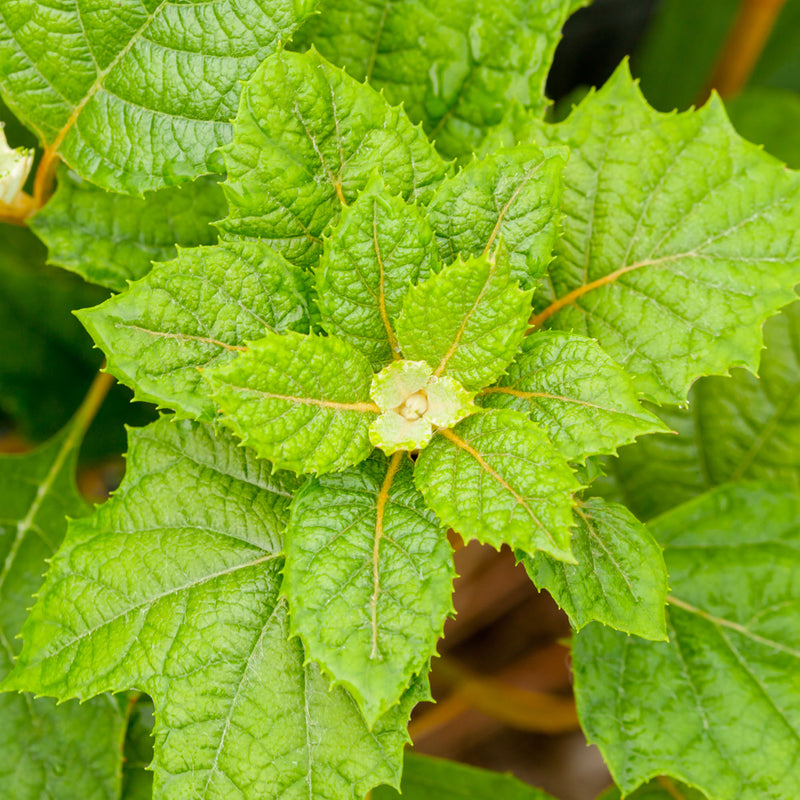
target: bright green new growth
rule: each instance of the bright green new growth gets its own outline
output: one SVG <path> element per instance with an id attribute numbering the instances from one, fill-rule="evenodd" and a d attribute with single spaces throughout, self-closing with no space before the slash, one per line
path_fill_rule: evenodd
<path id="1" fill-rule="evenodd" d="M 591 455 L 615 452 L 618 446 L 631 442 L 637 435 L 664 430 L 664 424 L 640 404 L 632 381 L 628 374 L 608 357 L 594 340 L 559 331 L 543 331 L 526 338 L 521 353 L 495 387 L 484 390 L 482 402 L 486 407 L 514 409 L 526 413 L 547 432 L 551 440 L 568 460 L 579 462 Z"/>
<path id="2" fill-rule="evenodd" d="M 627 794 L 655 774 L 667 774 L 701 789 L 710 797 L 726 800 L 754 800 L 766 797 L 791 800 L 800 793 L 800 776 L 793 766 L 800 756 L 800 707 L 795 678 L 800 657 L 800 605 L 798 587 L 800 571 L 800 500 L 795 492 L 771 484 L 743 484 L 719 488 L 653 521 L 650 529 L 663 548 L 671 585 L 667 618 L 669 642 L 649 644 L 593 623 L 577 636 L 573 653 L 577 703 L 587 736 L 601 748 L 617 784 Z"/>
<path id="3" fill-rule="evenodd" d="M 496 254 L 463 261 L 459 259 L 410 290 L 397 323 L 397 338 L 404 357 L 411 360 L 424 361 L 433 367 L 435 376 L 451 377 L 470 390 L 481 389 L 496 380 L 513 358 L 524 335 L 530 310 L 531 292 L 521 291 L 512 276 L 506 254 L 502 248 Z"/>
<path id="4" fill-rule="evenodd" d="M 474 415 L 459 423 L 452 431 L 441 431 L 418 457 L 414 478 L 426 501 L 444 523 L 460 533 L 466 539 L 474 538 L 499 548 L 504 543 L 527 552 L 540 549 L 560 560 L 573 561 L 569 542 L 572 511 L 572 493 L 580 488 L 564 458 L 552 446 L 543 431 L 520 413 L 498 409 Z"/>
<path id="5" fill-rule="evenodd" d="M 119 745 L 125 730 L 125 714 L 114 699 L 105 695 L 80 706 L 74 702 L 59 707 L 51 699 L 5 694 L 0 696 L 0 751 L 0 795 L 18 800 L 37 800 L 47 793 L 68 800 L 104 800 L 118 795 L 121 760 Z M 76 420 L 42 447 L 24 455 L 0 456 L 0 645 L 0 679 L 6 679 L 22 644 L 17 639 L 34 595 L 40 588 L 46 563 L 59 546 L 67 528 L 66 516 L 79 517 L 89 510 L 76 489 L 74 476 L 82 433 L 81 420 Z"/>
<path id="6" fill-rule="evenodd" d="M 172 800 L 194 795 L 227 799 L 235 788 L 252 798 L 309 797 L 308 788 L 324 800 L 359 799 L 376 783 L 399 781 L 399 760 L 406 737 L 403 726 L 412 705 L 427 695 L 418 681 L 394 709 L 368 729 L 352 698 L 342 688 L 331 691 L 316 667 L 307 664 L 297 639 L 290 639 L 285 602 L 279 599 L 282 539 L 296 478 L 271 474 L 271 467 L 226 438 L 198 424 L 165 419 L 132 433 L 126 478 L 113 499 L 99 508 L 93 517 L 72 523 L 25 628 L 23 652 L 5 688 L 30 688 L 65 699 L 136 686 L 153 696 L 156 706 L 155 797 Z M 272 709 L 275 716 L 265 724 L 264 709 Z"/>
<path id="7" fill-rule="evenodd" d="M 524 288 L 532 288 L 544 273 L 552 258 L 560 218 L 561 176 L 568 152 L 562 148 L 550 148 L 545 152 L 534 146 L 500 149 L 485 158 L 471 162 L 459 174 L 443 183 L 427 211 L 429 220 L 435 231 L 441 259 L 445 264 L 454 261 L 459 254 L 465 257 L 477 257 L 484 253 L 495 255 L 503 242 L 510 264 L 512 277 Z"/>
<path id="8" fill-rule="evenodd" d="M 447 615 L 452 612 L 451 592 L 454 575 L 451 549 L 444 530 L 414 488 L 409 458 L 387 460 L 377 455 L 352 470 L 311 480 L 294 498 L 286 539 L 286 563 L 283 590 L 290 604 L 292 630 L 301 636 L 311 658 L 319 661 L 354 695 L 370 727 L 397 701 L 415 675 L 426 670 Z"/>
<path id="9" fill-rule="evenodd" d="M 370 438 L 374 446 L 381 448 L 388 456 L 398 450 L 415 450 L 425 447 L 433 435 L 434 428 L 450 428 L 465 417 L 478 410 L 473 402 L 474 394 L 467 391 L 450 377 L 434 377 L 432 368 L 427 363 L 401 360 L 391 364 L 373 378 L 370 395 L 382 413 L 370 426 Z"/>

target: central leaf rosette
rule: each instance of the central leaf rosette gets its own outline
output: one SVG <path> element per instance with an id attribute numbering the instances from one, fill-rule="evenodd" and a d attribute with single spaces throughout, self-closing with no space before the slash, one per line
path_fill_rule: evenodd
<path id="1" fill-rule="evenodd" d="M 412 450 L 424 448 L 430 441 L 436 428 L 450 428 L 462 419 L 479 410 L 474 403 L 475 392 L 469 392 L 457 381 L 450 377 L 435 375 L 433 369 L 424 361 L 396 361 L 385 368 L 373 378 L 369 395 L 382 412 L 370 427 L 369 434 L 371 443 L 389 455 L 399 450 Z"/>

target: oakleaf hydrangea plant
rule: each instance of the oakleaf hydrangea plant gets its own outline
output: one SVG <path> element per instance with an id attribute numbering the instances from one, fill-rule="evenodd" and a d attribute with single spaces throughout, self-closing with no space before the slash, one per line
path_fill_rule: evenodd
<path id="1" fill-rule="evenodd" d="M 430 696 L 428 674 L 453 603 L 453 544 L 459 540 L 510 548 L 536 586 L 550 593 L 572 623 L 576 703 L 582 724 L 626 794 L 664 773 L 717 800 L 797 800 L 800 751 L 800 696 L 793 682 L 798 654 L 798 497 L 791 485 L 738 483 L 717 487 L 723 456 L 692 438 L 704 482 L 690 500 L 645 525 L 620 499 L 656 503 L 642 487 L 672 470 L 670 443 L 693 384 L 759 367 L 764 322 L 794 300 L 800 276 L 800 176 L 736 134 L 718 97 L 697 110 L 662 115 L 645 102 L 625 63 L 557 125 L 545 121 L 544 83 L 563 22 L 581 3 L 574 0 L 491 1 L 242 0 L 50 4 L 16 0 L 0 13 L 0 75 L 4 100 L 43 146 L 30 194 L 25 189 L 33 152 L 0 143 L 0 217 L 32 230 L 49 248 L 49 260 L 114 293 L 71 305 L 106 361 L 74 419 L 37 451 L 1 459 L 0 671 L 14 770 L 0 769 L 0 795 L 18 799 L 143 800 L 120 783 L 123 738 L 132 746 L 152 698 L 152 796 L 158 800 L 360 799 L 401 787 L 409 714 Z M 80 444 L 113 378 L 158 410 L 157 420 L 129 429 L 125 478 L 109 500 L 90 511 L 73 486 Z M 490 783 L 480 774 L 410 756 L 403 785 L 449 797 Z M 766 412 L 762 427 L 725 408 L 743 467 L 728 477 L 782 477 L 773 465 L 748 473 L 784 411 Z M 76 709 L 33 696 L 88 701 Z M 608 488 L 617 463 L 635 466 Z"/>

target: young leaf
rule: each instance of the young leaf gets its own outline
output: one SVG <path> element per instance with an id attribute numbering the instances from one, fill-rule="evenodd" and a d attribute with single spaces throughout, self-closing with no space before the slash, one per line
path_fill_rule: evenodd
<path id="1" fill-rule="evenodd" d="M 153 696 L 156 708 L 154 775 L 156 797 L 171 800 L 193 796 L 250 800 L 289 796 L 297 785 L 320 800 L 360 799 L 376 783 L 398 781 L 408 712 L 423 692 L 415 685 L 397 707 L 368 730 L 351 697 L 341 688 L 332 690 L 314 665 L 307 665 L 299 641 L 290 638 L 285 603 L 278 598 L 283 530 L 296 479 L 272 474 L 271 467 L 231 440 L 195 423 L 165 419 L 132 433 L 126 478 L 117 493 L 90 518 L 72 523 L 24 630 L 23 652 L 5 688 L 22 688 L 66 698 L 135 686 Z"/>
<path id="2" fill-rule="evenodd" d="M 667 615 L 668 643 L 643 642 L 593 623 L 577 636 L 573 651 L 576 697 L 581 720 L 589 740 L 598 744 L 620 789 L 627 794 L 656 774 L 667 774 L 696 787 L 717 800 L 793 800 L 800 792 L 800 775 L 794 767 L 800 757 L 800 695 L 795 678 L 800 657 L 800 593 L 797 586 L 800 573 L 800 498 L 795 492 L 771 484 L 747 484 L 722 487 L 665 515 L 650 524 L 654 536 L 663 545 L 672 588 Z"/>
<path id="3" fill-rule="evenodd" d="M 666 429 L 664 424 L 640 404 L 631 378 L 593 340 L 561 331 L 543 331 L 525 338 L 521 352 L 495 387 L 484 390 L 482 397 L 485 407 L 509 408 L 528 413 L 531 419 L 544 429 L 558 449 L 571 461 L 584 461 L 587 456 L 615 452 L 618 446 L 632 442 L 637 435 Z"/>
<path id="4" fill-rule="evenodd" d="M 553 447 L 542 430 L 521 414 L 506 410 L 493 410 L 468 417 L 451 430 L 441 428 L 430 444 L 420 452 L 415 469 L 415 481 L 426 501 L 444 523 L 467 539 L 473 538 L 498 548 L 505 543 L 530 553 L 539 548 L 560 560 L 573 561 L 570 546 L 570 527 L 572 523 L 572 494 L 579 486 L 565 460 Z"/>
<path id="5" fill-rule="evenodd" d="M 422 131 L 413 127 L 401 109 L 391 107 L 381 95 L 339 70 L 313 51 L 303 54 L 280 52 L 267 59 L 246 85 L 235 124 L 235 139 L 224 151 L 228 177 L 225 187 L 231 212 L 219 227 L 230 236 L 264 239 L 293 263 L 308 267 L 316 265 L 322 248 L 321 237 L 331 223 L 336 223 L 343 206 L 355 200 L 377 168 L 390 194 L 423 203 L 428 202 L 448 169 Z"/>
<path id="6" fill-rule="evenodd" d="M 214 387 L 213 398 L 223 413 L 220 421 L 235 432 L 245 445 L 252 446 L 261 457 L 271 460 L 277 468 L 318 473 L 344 469 L 365 459 L 372 449 L 369 438 L 369 426 L 380 410 L 369 398 L 372 373 L 365 357 L 343 339 L 287 333 L 283 335 L 273 334 L 248 344 L 247 350 L 227 365 L 207 369 L 204 373 Z"/>
<path id="7" fill-rule="evenodd" d="M 176 4 L 161 0 L 144 5 L 136 0 L 120 0 L 114 5 L 45 4 L 36 0 L 19 0 L 6 8 L 0 22 L 0 76 L 6 101 L 17 116 L 37 132 L 50 153 L 57 153 L 82 176 L 109 190 L 136 194 L 189 180 L 220 166 L 214 150 L 231 138 L 230 120 L 236 109 L 242 82 L 269 53 L 274 51 L 314 9 L 314 0 L 246 0 L 234 2 Z"/>
<path id="8" fill-rule="evenodd" d="M 415 675 L 424 670 L 434 652 L 447 615 L 452 612 L 453 555 L 446 534 L 413 485 L 411 463 L 405 454 L 399 453 L 390 460 L 378 455 L 347 471 L 310 480 L 295 498 L 286 535 L 286 561 L 283 589 L 289 603 L 292 631 L 303 639 L 308 655 L 352 693 L 370 726 L 397 702 Z"/>
<path id="9" fill-rule="evenodd" d="M 624 65 L 601 91 L 588 97 L 563 124 L 551 126 L 538 125 L 540 142 L 570 145 L 572 153 L 564 174 L 565 231 L 550 269 L 552 296 L 538 303 L 532 322 L 596 337 L 605 351 L 635 377 L 638 390 L 658 402 L 682 402 L 696 377 L 724 373 L 732 366 L 757 367 L 763 321 L 796 296 L 792 288 L 800 279 L 800 174 L 789 172 L 760 150 L 736 136 L 717 98 L 702 109 L 681 114 L 659 115 L 646 105 Z"/>
<path id="10" fill-rule="evenodd" d="M 58 706 L 50 699 L 21 695 L 1 694 L 0 699 L 0 796 L 17 800 L 36 800 L 47 795 L 66 800 L 114 800 L 119 796 L 121 755 L 118 744 L 124 735 L 125 718 L 115 700 L 105 695 L 81 705 L 75 702 Z M 21 645 L 17 638 L 35 594 L 39 589 L 46 564 L 67 530 L 66 514 L 77 518 L 89 510 L 75 488 L 74 474 L 84 426 L 79 418 L 37 450 L 21 455 L 0 455 L 0 680 L 8 675 Z"/>
<path id="11" fill-rule="evenodd" d="M 180 250 L 177 260 L 157 265 L 147 276 L 131 285 L 127 291 L 94 308 L 77 313 L 99 347 L 107 354 L 107 370 L 135 390 L 135 397 L 177 410 L 178 415 L 212 420 L 216 410 L 199 369 L 231 360 L 243 349 L 246 340 L 260 338 L 271 330 L 308 330 L 309 322 L 303 274 L 264 244 L 257 242 L 232 242 L 213 247 Z"/>
<path id="12" fill-rule="evenodd" d="M 143 199 L 103 191 L 65 169 L 59 173 L 58 189 L 47 204 L 31 221 L 31 227 L 49 249 L 49 262 L 77 273 L 86 280 L 119 291 L 125 289 L 128 281 L 139 279 L 149 272 L 154 261 L 165 261 L 175 257 L 176 248 L 215 244 L 218 236 L 210 224 L 224 215 L 226 208 L 222 191 L 215 178 L 204 177 L 186 185 L 147 194 Z"/>
<path id="13" fill-rule="evenodd" d="M 297 35 L 301 47 L 312 43 L 330 60 L 345 67 L 357 80 L 365 80 L 383 92 L 391 104 L 404 103 L 413 121 L 422 123 L 441 151 L 449 156 L 470 156 L 488 127 L 500 121 L 507 103 L 516 99 L 542 116 L 549 102 L 544 93 L 545 82 L 564 21 L 577 8 L 586 4 L 584 0 L 549 0 L 533 3 L 529 0 L 513 0 L 500 4 L 487 0 L 411 0 L 400 2 L 364 3 L 358 0 L 322 0 L 320 16 L 310 19 Z"/>
<path id="14" fill-rule="evenodd" d="M 397 800 L 398 796 L 405 800 L 553 800 L 551 796 L 522 782 L 511 775 L 480 769 L 464 764 L 407 752 L 404 763 L 403 776 L 400 789 L 401 793 L 387 787 L 379 787 L 373 793 L 374 800 Z"/>
<path id="15" fill-rule="evenodd" d="M 609 504 L 599 499 L 590 499 L 576 508 L 571 541 L 577 564 L 566 564 L 540 552 L 522 559 L 532 580 L 539 589 L 546 589 L 569 617 L 576 632 L 594 619 L 614 628 L 647 639 L 666 640 L 665 604 L 668 586 L 666 569 L 661 549 L 646 528 L 623 505 Z"/>
<path id="16" fill-rule="evenodd" d="M 505 246 L 510 261 L 512 277 L 524 288 L 531 288 L 544 273 L 551 259 L 557 235 L 561 189 L 561 174 L 568 154 L 562 149 L 549 149 L 544 153 L 534 145 L 500 150 L 481 160 L 472 162 L 457 175 L 442 184 L 427 212 L 428 218 L 436 233 L 440 256 L 444 263 L 452 263 L 460 253 L 464 258 L 496 253 L 501 240 Z"/>
<path id="17" fill-rule="evenodd" d="M 679 436 L 653 436 L 639 441 L 636 446 L 621 449 L 619 459 L 614 465 L 614 473 L 632 509 L 650 517 L 686 501 L 719 484 L 746 479 L 774 480 L 800 488 L 800 303 L 794 303 L 766 323 L 764 330 L 766 350 L 762 353 L 759 379 L 742 369 L 732 370 L 731 377 L 708 377 L 697 382 L 690 393 L 689 410 L 663 409 L 659 412 Z"/>
<path id="18" fill-rule="evenodd" d="M 316 273 L 317 301 L 325 331 L 347 339 L 367 357 L 376 371 L 400 356 L 393 325 L 409 286 L 424 280 L 438 268 L 436 244 L 429 224 L 417 208 L 388 193 L 379 177 L 374 177 L 352 206 L 343 210 L 340 221 L 325 244 L 325 250 Z"/>
<path id="19" fill-rule="evenodd" d="M 480 389 L 496 380 L 513 358 L 523 338 L 530 309 L 531 291 L 521 291 L 512 276 L 507 258 L 502 251 L 493 256 L 483 256 L 466 261 L 458 260 L 424 282 L 409 290 L 396 326 L 398 342 L 406 359 L 426 362 L 434 368 L 434 375 L 451 377 L 468 389 Z"/>

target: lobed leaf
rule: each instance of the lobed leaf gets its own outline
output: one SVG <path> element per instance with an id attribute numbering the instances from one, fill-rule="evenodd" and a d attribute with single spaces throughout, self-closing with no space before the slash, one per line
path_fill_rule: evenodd
<path id="1" fill-rule="evenodd" d="M 423 671 L 434 653 L 447 615 L 453 611 L 451 599 L 453 577 L 452 551 L 444 531 L 413 485 L 411 462 L 401 453 L 391 460 L 377 455 L 346 471 L 310 480 L 294 499 L 286 536 L 283 592 L 289 601 L 292 631 L 302 638 L 309 656 L 353 695 L 370 726 L 399 700 L 414 676 Z"/>
<path id="2" fill-rule="evenodd" d="M 542 117 L 549 102 L 543 91 L 562 26 L 569 14 L 586 3 L 582 0 L 514 0 L 500 4 L 485 0 L 403 0 L 399 2 L 363 2 L 359 0 L 321 0 L 319 16 L 311 18 L 298 33 L 297 40 L 301 48 L 313 43 L 328 59 L 346 68 L 348 73 L 382 91 L 391 104 L 403 103 L 413 121 L 421 123 L 442 152 L 449 156 L 470 156 L 479 144 L 487 128 L 499 122 L 509 101 L 518 100 Z"/>
<path id="3" fill-rule="evenodd" d="M 551 296 L 538 300 L 532 326 L 547 325 L 597 338 L 603 349 L 636 379 L 637 390 L 658 402 L 682 403 L 691 384 L 701 375 L 726 373 L 731 366 L 757 367 L 763 321 L 796 297 L 792 287 L 800 280 L 800 174 L 785 170 L 776 161 L 735 134 L 717 98 L 701 110 L 663 116 L 647 107 L 624 65 L 601 91 L 586 98 L 565 122 L 551 126 L 534 123 L 540 144 L 568 144 L 573 152 L 564 173 L 564 234 L 550 270 Z"/>
<path id="4" fill-rule="evenodd" d="M 276 468 L 318 473 L 344 469 L 363 460 L 370 454 L 369 426 L 380 410 L 369 398 L 372 373 L 365 357 L 344 340 L 333 337 L 309 336 L 287 333 L 269 335 L 248 344 L 246 351 L 228 364 L 206 370 L 204 374 L 211 382 L 214 400 L 223 413 L 220 423 L 232 429 L 245 445 L 252 446 L 259 455 L 272 461 Z"/>
<path id="5" fill-rule="evenodd" d="M 668 774 L 719 800 L 753 800 L 767 796 L 779 800 L 798 797 L 800 778 L 794 766 L 800 756 L 800 695 L 795 678 L 800 651 L 800 594 L 798 584 L 800 560 L 800 497 L 791 490 L 766 483 L 723 486 L 651 522 L 651 531 L 663 546 L 673 594 L 668 599 L 667 626 L 670 642 L 646 643 L 595 624 L 576 636 L 573 658 L 578 711 L 589 740 L 599 745 L 619 788 L 627 795 L 654 775 Z"/>
<path id="6" fill-rule="evenodd" d="M 456 176 L 448 179 L 441 185 L 426 214 L 436 233 L 440 257 L 443 263 L 451 263 L 459 254 L 465 258 L 496 254 L 501 241 L 505 246 L 511 267 L 512 277 L 525 289 L 532 288 L 543 274 L 552 258 L 560 216 L 561 176 L 567 155 L 565 150 L 552 148 L 543 153 L 538 147 L 530 146 L 501 149 L 482 159 L 471 162 Z"/>
<path id="7" fill-rule="evenodd" d="M 424 686 L 414 685 L 398 707 L 368 730 L 351 697 L 342 688 L 331 690 L 315 666 L 307 665 L 299 641 L 290 640 L 285 602 L 279 599 L 281 537 L 296 478 L 272 474 L 271 467 L 227 437 L 195 423 L 164 420 L 132 432 L 127 474 L 118 492 L 90 518 L 72 523 L 23 632 L 25 644 L 16 668 L 4 688 L 25 688 L 65 698 L 136 686 L 152 696 L 156 706 L 154 796 L 168 800 L 191 796 L 253 800 L 268 798 L 360 799 L 374 784 L 398 782 L 409 707 L 425 695 Z"/>
<path id="8" fill-rule="evenodd" d="M 592 455 L 615 452 L 618 446 L 632 442 L 636 436 L 665 429 L 664 423 L 640 404 L 632 379 L 594 341 L 581 336 L 559 331 L 543 331 L 525 338 L 521 352 L 495 387 L 484 390 L 483 402 L 486 407 L 514 409 L 528 414 L 532 420 L 545 430 L 552 441 L 568 460 L 579 462 Z"/>
<path id="9" fill-rule="evenodd" d="M 229 179 L 224 186 L 229 204 L 229 216 L 219 226 L 228 237 L 264 239 L 291 262 L 308 268 L 317 264 L 322 250 L 322 237 L 330 225 L 336 223 L 344 205 L 354 201 L 377 169 L 390 193 L 423 204 L 429 201 L 448 169 L 422 131 L 413 127 L 401 109 L 390 106 L 382 96 L 335 67 L 313 50 L 304 54 L 280 52 L 267 59 L 246 84 L 235 124 L 235 140 L 223 150 Z"/>
<path id="10" fill-rule="evenodd" d="M 387 191 L 381 179 L 375 176 L 353 204 L 343 210 L 340 221 L 325 243 L 325 250 L 316 273 L 317 303 L 320 310 L 322 325 L 328 333 L 345 338 L 367 357 L 376 371 L 400 356 L 393 325 L 409 286 L 425 279 L 438 268 L 436 245 L 431 228 L 420 211 Z"/>
<path id="11" fill-rule="evenodd" d="M 225 213 L 224 197 L 216 179 L 207 177 L 182 186 L 149 193 L 139 198 L 104 191 L 65 169 L 59 173 L 58 189 L 48 203 L 31 221 L 31 227 L 49 249 L 49 262 L 74 272 L 90 282 L 118 291 L 124 290 L 129 281 L 141 278 L 149 272 L 154 261 L 165 261 L 177 256 L 177 248 L 216 244 L 217 235 L 210 225 Z"/>
<path id="12" fill-rule="evenodd" d="M 524 336 L 530 307 L 531 291 L 521 291 L 512 276 L 507 258 L 502 251 L 493 256 L 484 256 L 466 261 L 459 259 L 425 281 L 409 290 L 396 326 L 398 342 L 406 359 L 428 362 L 434 369 L 434 375 L 451 377 L 468 389 L 479 389 L 495 381 L 513 358 Z"/>
<path id="13" fill-rule="evenodd" d="M 36 800 L 47 795 L 66 800 L 116 800 L 120 790 L 121 753 L 118 745 L 125 731 L 125 718 L 117 702 L 105 695 L 82 705 L 74 702 L 58 706 L 53 700 L 24 695 L 0 694 L 0 751 L 0 796 L 22 800 Z M 67 528 L 67 515 L 78 518 L 89 511 L 76 489 L 74 475 L 83 431 L 73 422 L 38 449 L 22 455 L 0 455 L 0 680 L 7 677 L 21 646 L 17 638 L 34 595 L 40 588 L 46 563 L 62 540 Z"/>
<path id="14" fill-rule="evenodd" d="M 537 588 L 547 590 L 569 617 L 576 632 L 593 620 L 630 634 L 653 640 L 667 640 L 665 610 L 668 580 L 661 549 L 646 528 L 624 506 L 593 498 L 576 507 L 571 542 L 577 564 L 565 564 L 540 551 L 530 556 L 520 553 L 527 571 Z"/>
<path id="15" fill-rule="evenodd" d="M 475 539 L 498 548 L 504 543 L 529 553 L 539 549 L 559 560 L 573 561 L 570 546 L 570 527 L 572 523 L 572 494 L 579 486 L 565 460 L 553 447 L 542 430 L 520 413 L 506 410 L 491 410 L 468 417 L 451 430 L 441 428 L 432 441 L 418 456 L 415 471 L 415 481 L 426 501 L 445 525 L 454 529 L 466 539 Z"/>
<path id="16" fill-rule="evenodd" d="M 261 242 L 227 242 L 217 246 L 181 250 L 176 260 L 156 266 L 146 277 L 132 284 L 128 290 L 97 307 L 79 312 L 78 316 L 107 358 L 107 370 L 133 389 L 137 398 L 175 409 L 180 416 L 211 420 L 217 411 L 209 396 L 210 388 L 198 370 L 230 361 L 243 349 L 246 340 L 259 338 L 273 330 L 309 330 L 309 316 L 304 275 Z"/>
<path id="17" fill-rule="evenodd" d="M 6 5 L 0 18 L 0 76 L 6 101 L 17 116 L 37 132 L 49 151 L 57 153 L 82 176 L 109 190 L 137 194 L 190 180 L 220 167 L 215 150 L 231 138 L 230 118 L 235 114 L 243 81 L 314 10 L 315 0 L 216 0 L 212 3 L 120 0 L 115 5 L 64 3 L 53 0 L 18 0 Z"/>

